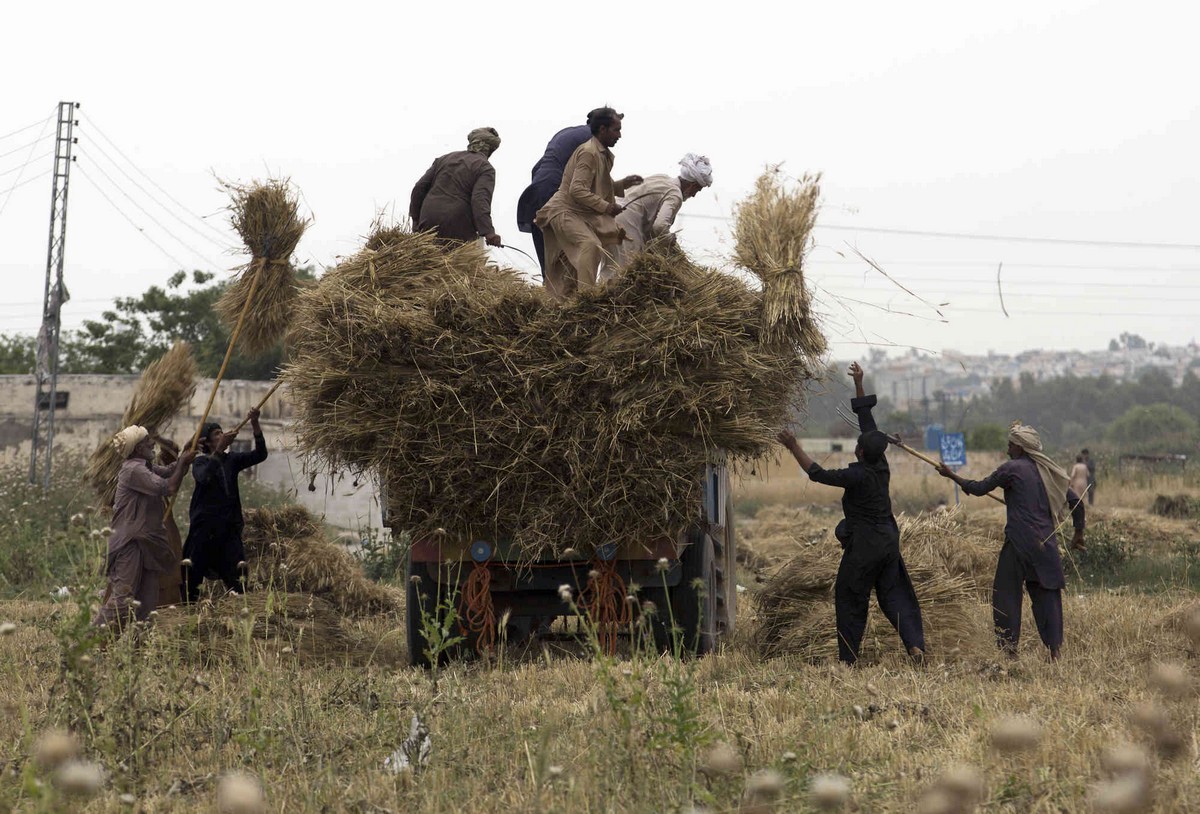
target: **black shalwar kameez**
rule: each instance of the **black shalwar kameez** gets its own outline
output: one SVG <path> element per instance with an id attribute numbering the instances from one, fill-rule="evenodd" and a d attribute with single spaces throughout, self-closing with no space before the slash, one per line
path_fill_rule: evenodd
<path id="1" fill-rule="evenodd" d="M 890 472 L 885 454 L 873 463 L 855 462 L 845 469 L 827 470 L 814 462 L 807 472 L 812 481 L 845 489 L 842 502 L 845 519 L 837 531 L 844 550 L 835 584 L 835 608 L 840 660 L 849 664 L 856 663 L 866 626 L 871 590 L 875 591 L 879 607 L 899 634 L 907 651 L 926 649 L 918 600 L 899 549 L 899 530 L 892 512 L 889 490 Z M 875 395 L 853 398 L 850 404 L 857 415 L 862 434 L 878 430 L 870 410 L 878 403 Z"/>

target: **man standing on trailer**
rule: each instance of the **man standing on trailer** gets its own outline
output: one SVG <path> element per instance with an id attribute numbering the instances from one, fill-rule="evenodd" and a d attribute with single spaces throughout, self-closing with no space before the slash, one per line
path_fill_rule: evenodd
<path id="1" fill-rule="evenodd" d="M 547 145 L 543 155 L 534 166 L 531 173 L 531 184 L 523 192 L 518 202 L 517 211 L 518 229 L 531 234 L 539 264 L 544 275 L 546 267 L 544 235 L 534 222 L 537 213 L 550 199 L 560 186 L 566 165 L 577 148 L 593 136 L 587 123 L 562 129 L 554 135 Z"/>
<path id="2" fill-rule="evenodd" d="M 826 470 L 808 456 L 792 433 L 785 430 L 778 436 L 813 482 L 844 488 L 842 503 L 845 517 L 834 533 L 844 549 L 835 584 L 835 609 L 840 661 L 850 665 L 857 661 L 867 619 L 871 592 L 875 592 L 880 607 L 900 636 L 908 654 L 917 662 L 924 658 L 925 644 L 920 606 L 899 549 L 899 530 L 893 514 L 890 498 L 890 471 L 885 455 L 889 443 L 886 435 L 878 430 L 871 411 L 877 402 L 876 395 L 865 396 L 863 385 L 864 371 L 856 361 L 850 365 L 849 374 L 854 381 L 856 394 L 850 403 L 859 420 L 860 434 L 855 450 L 857 462 L 844 469 Z"/>
<path id="3" fill-rule="evenodd" d="M 452 152 L 437 158 L 415 185 L 411 194 L 409 214 L 415 231 L 435 231 L 439 238 L 452 244 L 465 243 L 480 239 L 492 246 L 501 246 L 502 240 L 494 229 L 491 217 L 491 206 L 495 183 L 495 170 L 488 159 L 500 145 L 500 138 L 495 128 L 483 127 L 470 131 L 466 150 Z"/>
<path id="4" fill-rule="evenodd" d="M 611 174 L 614 159 L 611 149 L 621 137 L 623 115 L 605 106 L 589 112 L 588 124 L 592 137 L 574 152 L 567 164 L 558 190 L 537 214 L 534 222 L 544 233 L 546 263 L 544 283 L 551 295 L 559 300 L 595 286 L 600 264 L 608 254 L 608 249 L 617 245 L 624 234 L 614 219 L 623 210 L 614 199 L 627 188 L 642 182 L 642 177 L 634 175 L 614 181 Z"/>

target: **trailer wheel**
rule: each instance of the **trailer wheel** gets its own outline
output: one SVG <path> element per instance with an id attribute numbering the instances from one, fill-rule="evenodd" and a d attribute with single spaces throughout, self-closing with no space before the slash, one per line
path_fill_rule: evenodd
<path id="1" fill-rule="evenodd" d="M 422 601 L 426 604 L 433 600 L 429 598 L 422 600 L 420 595 L 423 589 L 428 595 L 429 587 L 429 579 L 427 570 L 422 564 L 412 562 L 410 554 L 406 561 L 406 605 L 405 609 L 406 625 L 406 636 L 409 664 L 414 667 L 430 668 L 431 664 L 426 654 L 427 642 L 422 632 L 421 615 Z"/>
<path id="2" fill-rule="evenodd" d="M 671 590 L 671 606 L 676 624 L 680 629 L 682 649 L 700 656 L 710 652 L 715 648 L 718 635 L 718 594 L 716 544 L 713 538 L 702 529 L 694 529 L 689 535 L 691 542 L 682 553 L 680 560 L 682 573 L 680 583 Z"/>

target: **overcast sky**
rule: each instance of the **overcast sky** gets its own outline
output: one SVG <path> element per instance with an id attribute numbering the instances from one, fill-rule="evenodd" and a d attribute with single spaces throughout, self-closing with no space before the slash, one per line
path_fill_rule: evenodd
<path id="1" fill-rule="evenodd" d="M 0 331 L 35 332 L 42 311 L 53 126 L 41 127 L 59 100 L 80 101 L 76 165 L 71 174 L 64 327 L 97 317 L 114 295 L 136 295 L 180 267 L 225 270 L 241 262 L 214 176 L 245 181 L 271 174 L 291 177 L 315 219 L 296 258 L 325 267 L 358 247 L 377 209 L 404 214 L 412 185 L 436 155 L 463 148 L 468 130 L 486 124 L 501 131 L 493 216 L 504 240 L 532 254 L 532 243 L 515 226 L 515 204 L 549 136 L 606 102 L 626 113 L 615 174 L 670 172 L 689 150 L 711 157 L 716 184 L 686 205 L 678 222 L 684 246 L 712 263 L 728 255 L 728 214 L 766 164 L 782 163 L 788 173 L 823 172 L 824 206 L 808 271 L 836 357 L 865 354 L 868 343 L 967 352 L 1100 348 L 1122 330 L 1174 345 L 1192 341 L 1200 302 L 1200 97 L 1196 7 L 1179 2 L 853 3 L 342 3 L 308 5 L 219 1 L 202 4 L 19 3 L 7 9 L 0 63 L 5 89 L 0 116 Z M 895 284 L 852 254 L 852 246 L 878 263 Z M 902 234 L 878 230 L 955 233 L 973 238 Z M 498 260 L 527 267 L 521 254 L 498 252 Z M 1002 313 L 996 278 L 999 263 L 1007 316 Z M 1042 241 L 982 239 L 997 235 Z"/>

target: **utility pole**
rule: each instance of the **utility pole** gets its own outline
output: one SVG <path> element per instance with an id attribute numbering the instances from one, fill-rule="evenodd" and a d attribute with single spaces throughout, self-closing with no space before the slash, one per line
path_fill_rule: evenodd
<path id="1" fill-rule="evenodd" d="M 35 397 L 29 482 L 37 483 L 39 451 L 42 453 L 43 487 L 48 490 L 51 477 L 57 391 L 57 382 L 62 305 L 69 297 L 63 282 L 63 272 L 67 216 L 69 170 L 73 161 L 72 149 L 77 140 L 73 135 L 74 128 L 78 123 L 74 116 L 79 103 L 59 102 L 54 163 L 48 247 L 42 324 L 39 331 L 36 364 L 37 392 Z M 41 437 L 43 409 L 46 414 L 46 429 L 44 443 Z"/>

